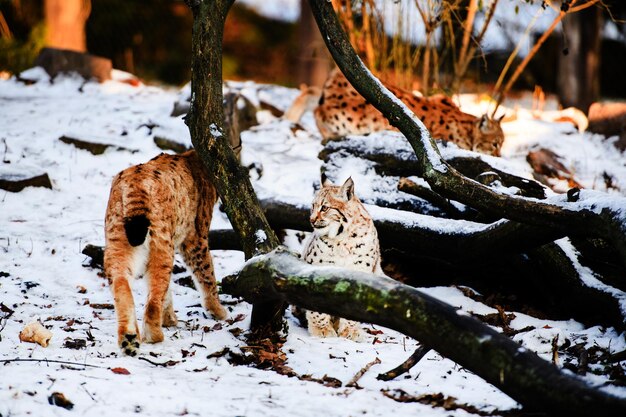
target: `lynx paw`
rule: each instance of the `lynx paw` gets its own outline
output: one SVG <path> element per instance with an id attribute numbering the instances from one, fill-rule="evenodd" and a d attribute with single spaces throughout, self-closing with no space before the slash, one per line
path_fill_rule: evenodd
<path id="1" fill-rule="evenodd" d="M 164 341 L 164 336 L 163 332 L 159 326 L 147 326 L 147 324 L 144 328 L 144 337 L 143 341 L 147 343 L 158 343 Z"/>
<path id="2" fill-rule="evenodd" d="M 165 310 L 163 315 L 162 324 L 163 327 L 173 327 L 177 326 L 177 321 L 178 323 L 177 317 L 173 309 L 171 311 Z"/>
<path id="3" fill-rule="evenodd" d="M 353 321 L 343 320 L 343 318 L 340 322 L 338 332 L 339 336 L 350 340 L 358 342 L 363 340 L 363 335 L 359 323 Z"/>
<path id="4" fill-rule="evenodd" d="M 138 334 L 124 334 L 121 338 L 119 345 L 121 349 L 124 354 L 132 357 L 136 356 L 138 352 L 140 344 Z"/>
<path id="5" fill-rule="evenodd" d="M 225 320 L 228 316 L 227 310 L 218 302 L 218 304 L 214 306 L 210 309 L 210 311 L 215 319 L 218 320 Z"/>

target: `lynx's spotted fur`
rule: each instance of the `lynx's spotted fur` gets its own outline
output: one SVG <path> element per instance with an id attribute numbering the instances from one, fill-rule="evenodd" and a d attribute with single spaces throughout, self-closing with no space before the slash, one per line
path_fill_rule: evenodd
<path id="1" fill-rule="evenodd" d="M 111 283 L 118 323 L 118 342 L 123 352 L 135 357 L 140 342 L 155 343 L 164 340 L 162 326 L 176 326 L 177 320 L 172 304 L 171 292 L 169 287 L 174 258 L 175 249 L 179 249 L 186 263 L 191 270 L 194 281 L 202 296 L 202 305 L 218 319 L 224 319 L 227 313 L 219 302 L 211 255 L 209 251 L 208 236 L 214 205 L 217 199 L 216 189 L 208 180 L 208 174 L 194 150 L 178 155 L 161 154 L 147 163 L 131 167 L 119 173 L 113 180 L 105 220 L 106 246 L 104 256 L 105 273 Z M 130 282 L 144 272 L 148 282 L 148 296 L 145 309 L 142 336 L 139 332 Z"/>
<path id="2" fill-rule="evenodd" d="M 400 88 L 385 84 L 388 89 L 408 106 L 423 122 L 434 138 L 452 142 L 461 148 L 498 156 L 505 137 L 498 120 L 493 120 L 485 115 L 480 118 L 463 112 L 450 98 L 440 95 L 429 97 L 421 97 Z M 339 69 L 334 69 L 325 84 L 318 105 L 314 111 L 316 123 L 325 141 L 351 134 L 366 134 L 382 130 L 396 130 L 384 116 L 361 96 L 352 86 Z"/>
<path id="3" fill-rule="evenodd" d="M 303 251 L 303 259 L 310 264 L 318 264 L 333 265 L 355 270 L 384 275 L 380 263 L 380 251 L 377 233 L 371 217 L 354 192 L 354 183 L 350 177 L 342 186 L 335 186 L 322 177 L 322 187 L 314 197 L 310 220 L 314 230 Z M 306 316 L 310 335 L 324 337 L 340 336 L 353 340 L 360 340 L 362 336 L 359 323 L 317 312 L 307 311 Z"/>

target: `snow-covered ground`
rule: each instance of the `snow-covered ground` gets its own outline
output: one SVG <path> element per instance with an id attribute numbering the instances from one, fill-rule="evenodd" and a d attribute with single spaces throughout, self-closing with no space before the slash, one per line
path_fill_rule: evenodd
<path id="1" fill-rule="evenodd" d="M 163 136 L 189 144 L 189 134 L 181 118 L 168 116 L 179 93 L 147 86 L 134 86 L 121 81 L 123 74 L 116 73 L 117 80 L 95 85 L 73 77 L 57 78 L 52 85 L 41 69 L 32 69 L 23 77 L 40 80 L 30 86 L 13 79 L 0 82 L 0 174 L 48 173 L 53 189 L 29 188 L 17 193 L 0 191 L 0 319 L 0 416 L 62 416 L 68 411 L 48 404 L 48 396 L 59 391 L 74 403 L 74 414 L 93 416 L 168 416 L 172 415 L 251 416 L 416 416 L 465 416 L 467 411 L 444 409 L 418 403 L 398 403 L 381 392 L 397 393 L 400 389 L 413 396 L 440 393 L 485 411 L 514 409 L 517 403 L 472 373 L 432 352 L 405 376 L 389 382 L 377 381 L 375 376 L 398 365 L 412 353 L 418 343 L 388 329 L 367 325 L 371 334 L 361 343 L 338 339 L 312 339 L 288 312 L 289 332 L 284 348 L 288 365 L 299 375 L 337 378 L 343 386 L 332 387 L 250 367 L 231 365 L 224 356 L 206 357 L 227 348 L 236 353 L 247 348 L 243 332 L 248 328 L 251 306 L 222 294 L 232 320 L 218 323 L 202 312 L 197 291 L 174 283 L 174 304 L 180 322 L 176 329 L 166 329 L 164 343 L 142 346 L 140 356 L 152 362 L 122 356 L 117 349 L 115 311 L 104 308 L 113 301 L 106 281 L 97 270 L 83 266 L 88 259 L 80 252 L 86 244 L 104 245 L 103 220 L 111 178 L 123 168 L 146 161 L 162 151 L 154 144 L 153 136 Z M 262 176 L 253 175 L 255 188 L 261 197 L 271 196 L 303 205 L 310 204 L 322 162 L 316 158 L 322 146 L 309 113 L 302 122 L 306 129 L 293 132 L 290 124 L 262 111 L 259 126 L 243 134 L 242 163 L 262 165 Z M 507 136 L 502 164 L 523 175 L 531 175 L 524 157 L 531 146 L 540 143 L 562 155 L 565 165 L 573 168 L 581 185 L 602 189 L 601 170 L 610 170 L 618 181 L 626 179 L 625 158 L 598 136 L 579 133 L 567 125 L 536 121 L 520 110 L 517 120 L 503 125 Z M 515 340 L 549 360 L 551 356 L 550 342 L 554 336 L 618 351 L 626 349 L 625 336 L 610 328 L 586 327 L 577 322 L 544 320 L 517 313 L 512 329 L 535 328 L 515 335 Z M 232 85 L 253 101 L 264 100 L 284 110 L 299 91 L 240 82 Z M 424 291 L 469 313 L 488 314 L 497 310 L 468 298 L 457 288 L 424 288 Z M 48 348 L 20 342 L 17 336 L 25 324 L 38 319 L 54 333 Z M 243 254 L 233 251 L 213 251 L 218 280 L 242 266 Z M 97 156 L 58 140 L 62 136 L 115 145 Z M 361 389 L 345 387 L 348 381 L 376 356 L 381 360 L 358 381 Z M 146 292 L 142 281 L 135 284 L 135 299 L 140 320 Z M 463 96 L 464 109 L 480 113 L 483 104 Z M 229 228 L 227 218 L 216 209 L 213 228 Z M 367 194 L 367 174 L 359 173 L 356 193 Z M 590 375 L 585 378 L 594 385 L 604 386 L 607 377 Z M 626 388 L 607 387 L 602 388 L 626 397 Z M 300 243 L 292 236 L 287 242 L 297 251 Z M 78 338 L 86 342 L 84 347 L 70 349 Z M 39 361 L 4 361 L 20 358 Z M 51 361 L 75 362 L 68 365 Z"/>

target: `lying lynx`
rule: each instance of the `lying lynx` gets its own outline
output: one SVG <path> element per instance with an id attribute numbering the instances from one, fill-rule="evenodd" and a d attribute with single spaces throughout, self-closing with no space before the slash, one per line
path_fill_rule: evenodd
<path id="1" fill-rule="evenodd" d="M 319 99 L 318 105 L 314 109 L 314 117 L 324 143 L 329 140 L 351 135 L 363 135 L 382 130 L 396 130 L 380 112 L 357 92 L 339 69 L 335 69 L 331 73 L 322 90 L 301 88 L 301 93 L 289 110 L 290 120 L 294 121 L 294 116 L 300 116 L 307 110 L 313 109 L 311 96 L 317 95 Z M 461 148 L 498 156 L 504 139 L 504 134 L 500 125 L 500 119 L 494 120 L 485 115 L 480 118 L 463 112 L 451 99 L 443 95 L 437 95 L 430 97 L 422 97 L 386 83 L 386 87 L 418 116 L 435 139 L 452 142 Z"/>
<path id="2" fill-rule="evenodd" d="M 314 197 L 310 220 L 314 230 L 303 251 L 303 259 L 310 264 L 328 264 L 366 272 L 384 275 L 380 263 L 380 252 L 377 232 L 371 217 L 354 192 L 354 181 L 350 178 L 341 186 L 334 186 L 322 175 L 322 187 Z M 306 316 L 310 334 L 319 337 L 332 337 L 337 335 L 353 340 L 360 340 L 362 336 L 359 323 L 317 312 L 307 311 Z"/>
<path id="3" fill-rule="evenodd" d="M 142 340 L 148 343 L 161 342 L 164 338 L 161 326 L 175 326 L 177 322 L 169 286 L 173 266 L 175 249 L 179 249 L 187 265 L 191 268 L 194 281 L 202 296 L 202 305 L 218 319 L 224 319 L 227 313 L 219 301 L 211 256 L 209 251 L 208 236 L 213 208 L 218 196 L 214 187 L 209 181 L 208 174 L 194 150 L 178 155 L 161 154 L 147 163 L 131 167 L 119 173 L 113 180 L 105 220 L 106 246 L 104 256 L 105 275 L 110 279 L 118 322 L 118 343 L 125 354 L 135 356 Z M 145 308 L 142 337 L 139 331 L 130 284 L 131 280 L 142 273 L 146 275 L 149 291 Z"/>

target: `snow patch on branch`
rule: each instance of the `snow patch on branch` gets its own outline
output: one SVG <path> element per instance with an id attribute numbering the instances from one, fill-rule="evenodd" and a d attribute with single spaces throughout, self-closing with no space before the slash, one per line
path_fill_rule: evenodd
<path id="1" fill-rule="evenodd" d="M 218 139 L 224 136 L 220 128 L 214 123 L 212 123 L 209 127 L 210 132 L 213 137 L 217 139 Z"/>
<path id="2" fill-rule="evenodd" d="M 620 309 L 623 315 L 626 316 L 626 293 L 609 285 L 605 284 L 598 279 L 590 269 L 585 266 L 581 265 L 578 259 L 579 254 L 568 238 L 563 238 L 555 242 L 564 252 L 565 254 L 572 263 L 579 275 L 583 284 L 591 288 L 594 288 L 611 295 L 619 301 Z"/>
<path id="3" fill-rule="evenodd" d="M 264 230 L 260 229 L 258 229 L 255 233 L 255 241 L 256 245 L 260 245 L 266 242 L 267 240 L 267 235 Z"/>

